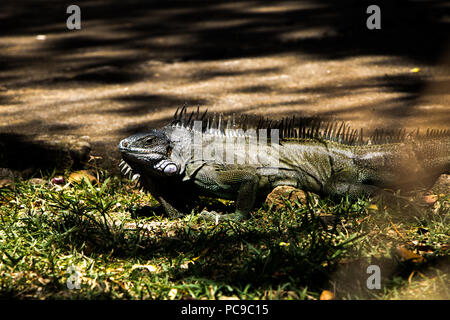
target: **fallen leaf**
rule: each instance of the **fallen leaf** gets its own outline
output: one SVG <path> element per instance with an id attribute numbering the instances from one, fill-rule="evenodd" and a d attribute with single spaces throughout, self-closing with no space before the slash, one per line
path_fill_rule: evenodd
<path id="1" fill-rule="evenodd" d="M 421 263 L 425 261 L 425 260 L 421 255 L 417 254 L 412 251 L 402 247 L 398 247 L 397 246 L 396 251 L 402 259 L 416 263 Z"/>
<path id="2" fill-rule="evenodd" d="M 220 295 L 219 300 L 238 300 L 240 299 L 236 296 L 221 296 Z"/>
<path id="3" fill-rule="evenodd" d="M 323 290 L 321 294 L 319 299 L 322 300 L 333 300 L 335 297 L 333 293 L 331 291 L 327 290 Z"/>
<path id="4" fill-rule="evenodd" d="M 84 179 L 87 179 L 91 184 L 98 183 L 98 182 L 97 178 L 92 175 L 89 171 L 85 170 L 81 170 L 79 171 L 78 171 L 71 173 L 68 179 L 70 183 L 80 182 Z"/>
<path id="5" fill-rule="evenodd" d="M 423 198 L 426 203 L 429 204 L 433 204 L 438 200 L 438 196 L 436 195 L 425 195 Z"/>
<path id="6" fill-rule="evenodd" d="M 133 265 L 132 268 L 132 270 L 137 269 L 144 269 L 150 272 L 155 272 L 157 271 L 157 267 L 154 265 Z"/>
<path id="7" fill-rule="evenodd" d="M 12 179 L 0 179 L 0 187 L 4 187 L 9 186 L 15 183 L 14 182 Z"/>
<path id="8" fill-rule="evenodd" d="M 173 288 L 169 291 L 168 296 L 170 300 L 174 300 L 177 294 L 177 289 L 175 288 Z"/>

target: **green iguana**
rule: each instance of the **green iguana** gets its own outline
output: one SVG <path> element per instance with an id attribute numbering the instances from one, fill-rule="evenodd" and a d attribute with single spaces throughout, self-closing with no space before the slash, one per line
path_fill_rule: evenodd
<path id="1" fill-rule="evenodd" d="M 416 186 L 431 186 L 440 174 L 450 172 L 450 130 L 428 130 L 426 134 L 420 134 L 418 130 L 408 134 L 403 129 L 387 132 L 377 131 L 368 139 L 363 138 L 362 130 L 351 130 L 342 122 L 286 118 L 279 121 L 271 121 L 260 118 L 259 122 L 251 121 L 250 117 L 228 117 L 227 121 L 220 115 L 195 112 L 188 114 L 185 106 L 175 113 L 173 121 L 165 127 L 130 136 L 120 142 L 119 149 L 122 155 L 121 170 L 134 180 L 138 179 L 141 186 L 156 197 L 170 217 L 179 217 L 189 212 L 195 199 L 200 195 L 235 200 L 236 212 L 219 217 L 235 219 L 247 218 L 253 207 L 277 186 L 291 186 L 325 196 L 339 198 L 347 195 L 353 199 L 363 196 L 372 196 L 386 191 L 382 189 L 409 189 Z M 217 218 L 214 213 L 205 212 L 204 217 Z"/>

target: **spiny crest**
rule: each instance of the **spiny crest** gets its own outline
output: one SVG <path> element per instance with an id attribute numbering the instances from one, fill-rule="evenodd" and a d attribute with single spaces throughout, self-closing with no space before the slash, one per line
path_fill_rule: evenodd
<path id="1" fill-rule="evenodd" d="M 421 134 L 419 129 L 412 132 L 407 133 L 405 128 L 397 129 L 376 129 L 369 137 L 364 137 L 363 129 L 353 129 L 343 121 L 338 121 L 329 117 L 286 117 L 279 120 L 271 120 L 262 116 L 250 115 L 244 114 L 238 117 L 234 114 L 225 116 L 218 113 L 208 114 L 207 110 L 201 114 L 199 109 L 188 114 L 186 105 L 176 110 L 173 121 L 168 126 L 187 128 L 190 130 L 194 130 L 194 121 L 202 121 L 202 132 L 217 135 L 230 135 L 234 136 L 243 134 L 250 129 L 254 129 L 258 135 L 260 129 L 267 129 L 267 138 L 270 139 L 271 133 L 270 131 L 274 129 L 278 130 L 279 141 L 283 141 L 307 139 L 323 140 L 336 142 L 341 144 L 352 145 L 383 144 L 401 142 L 411 138 L 418 139 L 436 137 L 450 137 L 450 130 L 440 130 L 428 129 L 425 134 Z"/>
<path id="2" fill-rule="evenodd" d="M 433 138 L 439 138 L 450 137 L 450 130 L 446 130 L 444 129 L 440 130 L 434 129 L 427 129 L 424 135 L 421 133 L 419 128 L 411 132 L 407 133 L 406 129 L 401 128 L 399 129 L 376 129 L 372 135 L 368 140 L 368 144 L 382 144 L 400 142 L 410 139 L 418 140 L 422 139 Z"/>
<path id="3" fill-rule="evenodd" d="M 174 126 L 189 128 L 193 128 L 194 121 L 202 121 L 204 120 L 207 113 L 207 108 L 204 113 L 200 116 L 200 110 L 198 106 L 196 112 L 196 114 L 193 110 L 190 114 L 188 118 L 187 113 L 187 109 L 186 104 L 182 107 L 177 109 L 174 115 L 174 119 L 173 120 L 170 124 L 170 126 Z"/>

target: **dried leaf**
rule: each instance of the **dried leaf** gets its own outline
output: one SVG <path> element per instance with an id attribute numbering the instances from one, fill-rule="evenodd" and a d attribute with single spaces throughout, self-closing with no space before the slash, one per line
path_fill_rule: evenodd
<path id="1" fill-rule="evenodd" d="M 174 300 L 176 298 L 177 292 L 178 292 L 176 288 L 173 288 L 169 291 L 168 296 L 170 300 Z"/>
<path id="2" fill-rule="evenodd" d="M 91 184 L 98 183 L 98 182 L 97 178 L 92 175 L 89 171 L 85 170 L 82 170 L 78 171 L 71 173 L 68 179 L 70 183 L 79 182 L 80 182 L 84 179 L 87 179 Z"/>
<path id="3" fill-rule="evenodd" d="M 221 296 L 220 295 L 219 300 L 239 300 L 239 297 L 235 296 Z"/>
<path id="4" fill-rule="evenodd" d="M 12 179 L 0 179 L 0 187 L 4 187 L 9 186 L 15 183 L 14 182 Z"/>
<path id="5" fill-rule="evenodd" d="M 332 300 L 336 297 L 335 296 L 331 291 L 327 290 L 323 290 L 321 294 L 319 299 L 322 300 Z"/>
<path id="6" fill-rule="evenodd" d="M 428 204 L 433 204 L 438 200 L 438 196 L 436 195 L 427 195 L 423 197 L 424 201 Z"/>
<path id="7" fill-rule="evenodd" d="M 396 251 L 402 259 L 416 263 L 421 263 L 425 261 L 425 260 L 422 256 L 417 254 L 412 251 L 402 247 L 398 247 L 397 246 Z"/>

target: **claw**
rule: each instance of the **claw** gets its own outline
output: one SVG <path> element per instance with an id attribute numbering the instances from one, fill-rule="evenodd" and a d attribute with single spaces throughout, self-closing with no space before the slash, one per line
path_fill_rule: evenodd
<path id="1" fill-rule="evenodd" d="M 128 164 L 124 161 L 123 161 L 119 164 L 119 168 L 121 169 L 122 172 L 127 166 L 128 168 Z"/>

